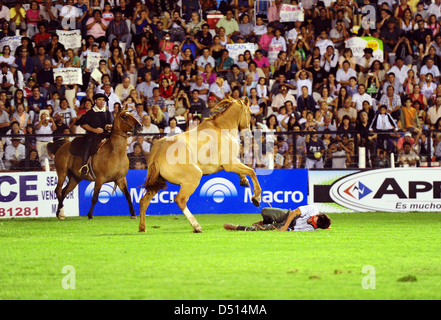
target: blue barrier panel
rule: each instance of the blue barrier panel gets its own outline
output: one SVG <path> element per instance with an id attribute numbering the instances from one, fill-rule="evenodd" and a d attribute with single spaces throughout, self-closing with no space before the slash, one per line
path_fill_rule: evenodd
<path id="1" fill-rule="evenodd" d="M 193 214 L 259 213 L 262 208 L 270 206 L 262 200 L 260 207 L 256 207 L 251 203 L 252 189 L 239 186 L 240 180 L 237 174 L 222 172 L 202 177 L 200 184 L 189 200 L 188 207 Z M 268 171 L 257 171 L 258 179 L 262 189 L 262 197 L 274 207 L 283 208 L 293 208 L 307 204 L 308 186 L 308 171 L 304 169 L 277 169 L 268 174 Z M 128 205 L 122 192 L 118 189 L 112 194 L 114 183 L 103 184 L 98 202 L 94 209 L 94 215 L 129 215 Z M 179 191 L 180 186 L 168 184 L 168 188 L 159 192 L 152 200 L 146 214 L 155 215 L 183 214 L 174 202 L 174 198 Z M 137 216 L 139 213 L 139 202 L 146 190 L 142 187 L 146 177 L 146 170 L 130 170 L 127 175 L 128 187 Z M 79 186 L 80 210 L 80 215 L 87 215 L 91 202 L 94 182 L 82 181 Z"/>

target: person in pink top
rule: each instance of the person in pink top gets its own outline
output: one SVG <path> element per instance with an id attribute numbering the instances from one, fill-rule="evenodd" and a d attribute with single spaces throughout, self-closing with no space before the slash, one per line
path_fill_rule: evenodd
<path id="1" fill-rule="evenodd" d="M 27 29 L 27 36 L 30 38 L 34 37 L 38 32 L 37 24 L 41 21 L 40 16 L 40 9 L 37 1 L 32 1 L 30 7 L 31 8 L 26 11 Z"/>
<path id="2" fill-rule="evenodd" d="M 107 23 L 103 18 L 102 20 L 102 15 L 100 10 L 94 10 L 93 13 L 92 17 L 88 19 L 86 23 L 87 33 L 88 37 L 90 35 L 94 37 L 95 38 L 95 42 L 99 43 L 102 41 L 107 41 L 106 36 L 106 31 L 108 27 Z"/>
<path id="3" fill-rule="evenodd" d="M 257 64 L 257 67 L 261 68 L 267 78 L 269 78 L 270 65 L 269 61 L 267 57 L 263 56 L 262 50 L 256 50 L 255 52 L 253 61 Z"/>
<path id="4" fill-rule="evenodd" d="M 259 46 L 259 48 L 266 57 L 268 54 L 269 48 L 272 38 L 274 38 L 273 29 L 273 27 L 269 25 L 267 27 L 267 32 L 261 36 L 261 37 L 258 44 Z"/>
<path id="5" fill-rule="evenodd" d="M 280 20 L 280 13 L 282 5 L 282 0 L 275 0 L 273 5 L 271 5 L 268 9 L 268 22 L 270 23 L 275 22 L 279 22 Z"/>

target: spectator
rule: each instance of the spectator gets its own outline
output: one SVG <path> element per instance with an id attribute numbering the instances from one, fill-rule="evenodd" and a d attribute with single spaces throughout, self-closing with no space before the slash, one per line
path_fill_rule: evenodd
<path id="1" fill-rule="evenodd" d="M 4 163 L 6 170 L 19 170 L 19 164 L 21 160 L 25 159 L 25 147 L 24 145 L 20 143 L 20 138 L 11 138 L 12 142 L 11 144 L 6 146 L 5 151 L 5 156 L 4 154 L 5 161 Z"/>
<path id="2" fill-rule="evenodd" d="M 409 142 L 404 142 L 403 145 L 403 151 L 399 153 L 398 162 L 397 162 L 399 166 L 404 167 L 416 167 L 419 161 L 419 156 L 412 150 L 411 145 Z"/>

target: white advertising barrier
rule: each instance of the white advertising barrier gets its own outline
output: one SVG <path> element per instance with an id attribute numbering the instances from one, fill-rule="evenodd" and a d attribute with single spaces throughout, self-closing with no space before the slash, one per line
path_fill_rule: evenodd
<path id="1" fill-rule="evenodd" d="M 0 175 L 0 218 L 21 218 L 56 217 L 56 213 L 58 201 L 54 191 L 57 183 L 57 176 L 55 172 L 5 172 Z M 75 190 L 68 194 L 64 202 L 64 212 L 66 216 L 79 216 L 79 208 L 78 187 Z"/>
<path id="2" fill-rule="evenodd" d="M 339 171 L 309 171 L 310 203 L 315 203 L 322 212 L 371 212 L 375 211 L 398 212 L 432 212 L 441 210 L 441 177 L 438 173 L 440 169 L 434 168 L 393 168 L 385 169 L 358 171 L 351 170 Z"/>

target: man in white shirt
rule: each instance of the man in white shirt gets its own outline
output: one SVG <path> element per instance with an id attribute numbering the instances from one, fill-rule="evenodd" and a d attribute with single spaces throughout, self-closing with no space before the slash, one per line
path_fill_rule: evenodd
<path id="1" fill-rule="evenodd" d="M 408 72 L 410 69 L 410 67 L 404 64 L 404 60 L 402 57 L 398 57 L 396 60 L 396 65 L 392 67 L 392 68 L 388 70 L 388 73 L 392 73 L 391 72 L 395 74 L 396 80 L 398 80 L 399 83 L 403 84 L 405 80 L 408 76 Z"/>
<path id="2" fill-rule="evenodd" d="M 426 60 L 426 64 L 421 67 L 420 74 L 422 74 L 427 75 L 428 73 L 432 74 L 434 81 L 438 81 L 441 75 L 439 69 L 434 63 L 435 63 L 433 58 L 429 58 Z"/>
<path id="3" fill-rule="evenodd" d="M 104 94 L 107 98 L 108 100 L 107 102 L 108 106 L 108 110 L 111 112 L 113 112 L 115 103 L 119 103 L 122 106 L 121 100 L 119 98 L 114 92 L 111 92 L 112 87 L 111 87 L 110 83 L 105 83 L 103 86 Z"/>
<path id="4" fill-rule="evenodd" d="M 231 88 L 227 81 L 223 81 L 223 79 L 221 78 L 217 78 L 216 82 L 210 85 L 209 90 L 209 94 L 213 96 L 217 99 L 217 103 L 218 102 L 225 98 L 228 98 L 230 94 L 231 90 Z M 219 81 L 221 85 L 218 84 Z"/>
<path id="5" fill-rule="evenodd" d="M 438 21 L 441 16 L 441 0 L 435 0 L 435 2 L 430 4 L 430 5 L 427 10 L 427 12 L 428 16 L 433 15 L 435 15 Z"/>
<path id="6" fill-rule="evenodd" d="M 214 67 L 216 64 L 214 59 L 211 55 L 210 57 L 210 52 L 208 48 L 204 48 L 201 57 L 200 55 L 196 61 L 196 63 L 198 71 L 202 72 L 204 71 L 207 64 L 209 64 Z"/>
<path id="7" fill-rule="evenodd" d="M 18 168 L 19 161 L 25 159 L 25 147 L 24 145 L 20 143 L 20 138 L 12 138 L 12 144 L 7 146 L 6 145 L 5 152 L 5 163 L 4 163 L 6 170 L 17 170 Z"/>
<path id="8" fill-rule="evenodd" d="M 198 90 L 199 92 L 199 98 L 207 102 L 208 95 L 209 89 L 209 84 L 203 82 L 203 78 L 202 75 L 197 75 L 196 78 L 196 82 L 194 82 L 190 85 L 190 89 L 189 92 L 193 92 L 193 90 Z"/>
<path id="9" fill-rule="evenodd" d="M 328 73 L 332 72 L 338 68 L 339 56 L 338 51 L 333 48 L 335 47 L 331 46 L 328 46 L 325 53 L 321 59 L 320 60 L 320 66 Z"/>
<path id="10" fill-rule="evenodd" d="M 9 22 L 10 20 L 10 10 L 5 4 L 4 6 L 2 1 L 0 1 L 0 19 L 4 19 Z"/>
<path id="11" fill-rule="evenodd" d="M 150 115 L 146 114 L 148 115 L 144 115 L 142 121 L 142 131 L 139 133 L 144 134 L 150 133 L 153 134 L 159 134 L 160 132 L 158 127 L 157 126 L 157 125 L 151 123 L 151 119 Z M 145 136 L 146 140 L 150 142 L 154 136 L 153 135 L 151 136 Z"/>
<path id="12" fill-rule="evenodd" d="M 349 85 L 349 79 L 352 77 L 358 78 L 355 70 L 351 68 L 350 67 L 350 62 L 346 60 L 345 60 L 342 65 L 342 69 L 341 67 L 337 72 L 336 77 L 336 81 L 340 83 L 342 85 L 340 86 L 345 86 Z"/>
<path id="13" fill-rule="evenodd" d="M 363 103 L 364 101 L 368 101 L 369 105 L 373 106 L 372 105 L 372 97 L 368 94 L 365 91 L 365 85 L 363 84 L 359 84 L 358 87 L 358 93 L 354 94 L 352 97 L 352 107 L 356 109 L 357 111 L 361 111 L 363 108 Z"/>
<path id="14" fill-rule="evenodd" d="M 320 51 L 320 55 L 323 56 L 325 53 L 328 46 L 333 46 L 334 48 L 334 43 L 328 38 L 328 34 L 326 31 L 322 31 L 320 35 L 317 39 L 313 46 L 314 47 L 319 47 Z"/>
<path id="15" fill-rule="evenodd" d="M 301 206 L 294 210 L 274 208 L 266 208 L 262 209 L 261 213 L 263 220 L 255 223 L 251 226 L 240 226 L 229 224 L 225 224 L 224 227 L 226 230 L 247 231 L 266 231 L 270 230 L 289 231 L 314 231 L 318 229 L 329 229 L 332 222 L 328 215 L 319 212 L 316 206 L 312 205 L 304 205 L 306 206 Z"/>
<path id="16" fill-rule="evenodd" d="M 145 75 L 145 81 L 137 85 L 136 89 L 138 92 L 141 99 L 145 99 L 150 98 L 153 96 L 153 88 L 157 87 L 157 84 L 152 81 L 152 77 L 151 72 L 147 72 Z"/>

